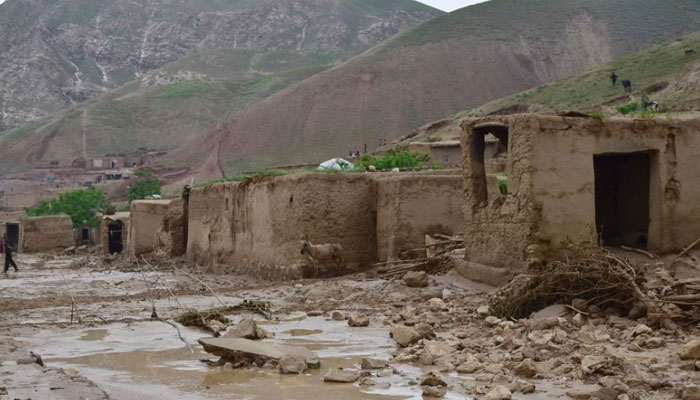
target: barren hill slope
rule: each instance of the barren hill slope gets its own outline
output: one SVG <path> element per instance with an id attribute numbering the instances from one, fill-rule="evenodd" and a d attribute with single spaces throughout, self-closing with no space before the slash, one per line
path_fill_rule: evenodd
<path id="1" fill-rule="evenodd" d="M 172 153 L 163 161 L 175 165 L 199 165 L 198 176 L 205 177 L 285 163 L 317 161 L 327 157 L 346 154 L 349 149 L 360 149 L 366 142 L 372 149 L 381 138 L 392 139 L 425 123 L 543 83 L 588 69 L 624 55 L 697 29 L 700 18 L 700 2 L 696 0 L 679 0 L 672 3 L 644 0 L 493 0 L 434 19 L 408 31 L 345 63 L 292 86 L 235 115 L 226 123 L 218 126 Z"/>
<path id="2" fill-rule="evenodd" d="M 8 0 L 0 5 L 0 131 L 19 126 L 96 96 L 106 90 L 115 88 L 196 50 L 228 48 L 259 51 L 286 50 L 301 52 L 354 52 L 376 44 L 407 28 L 438 14 L 436 10 L 410 0 L 253 0 Z"/>

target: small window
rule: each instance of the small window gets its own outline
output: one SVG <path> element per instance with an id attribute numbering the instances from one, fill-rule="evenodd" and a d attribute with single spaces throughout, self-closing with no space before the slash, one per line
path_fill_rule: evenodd
<path id="1" fill-rule="evenodd" d="M 449 155 L 444 155 L 443 158 L 443 163 L 449 163 Z"/>

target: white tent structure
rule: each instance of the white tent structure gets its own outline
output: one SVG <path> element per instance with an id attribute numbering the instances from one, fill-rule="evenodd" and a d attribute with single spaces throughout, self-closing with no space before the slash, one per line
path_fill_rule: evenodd
<path id="1" fill-rule="evenodd" d="M 352 170 L 355 166 L 351 163 L 341 158 L 334 158 L 320 164 L 318 168 L 320 170 L 336 170 L 341 171 Z"/>

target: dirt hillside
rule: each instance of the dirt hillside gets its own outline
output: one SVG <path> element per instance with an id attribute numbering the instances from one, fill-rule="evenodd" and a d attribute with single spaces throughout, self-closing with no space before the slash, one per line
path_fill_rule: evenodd
<path id="1" fill-rule="evenodd" d="M 237 114 L 171 154 L 165 161 L 169 163 L 199 165 L 199 176 L 204 177 L 278 164 L 321 160 L 327 157 L 346 154 L 351 149 L 360 149 L 366 142 L 372 149 L 381 138 L 393 139 L 428 122 L 546 82 L 592 68 L 621 56 L 682 35 L 698 28 L 688 15 L 700 15 L 700 5 L 697 1 L 683 0 L 671 6 L 654 1 L 552 0 L 521 1 L 515 0 L 496 0 L 463 9 L 427 22 L 339 66 L 309 78 Z"/>

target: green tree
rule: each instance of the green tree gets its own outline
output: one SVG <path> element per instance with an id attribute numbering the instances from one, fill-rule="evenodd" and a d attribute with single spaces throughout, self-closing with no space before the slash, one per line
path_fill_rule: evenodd
<path id="1" fill-rule="evenodd" d="M 140 200 L 152 195 L 161 195 L 161 187 L 160 183 L 157 178 L 150 177 L 150 175 L 149 175 L 136 178 L 133 184 L 128 188 L 127 195 L 127 199 L 129 203 L 135 200 Z"/>
<path id="2" fill-rule="evenodd" d="M 395 147 L 387 154 L 379 156 L 368 154 L 364 154 L 359 161 L 355 163 L 355 168 L 365 170 L 370 164 L 380 170 L 398 168 L 412 168 L 417 167 L 430 161 L 430 157 L 428 154 L 412 152 L 413 151 L 402 151 Z"/>
<path id="3" fill-rule="evenodd" d="M 71 218 L 74 227 L 78 227 L 85 224 L 91 227 L 95 227 L 99 224 L 95 214 L 99 213 L 114 207 L 106 200 L 104 192 L 93 188 L 83 190 L 79 190 L 63 193 L 56 199 L 40 201 L 36 206 L 26 208 L 25 211 L 28 216 L 42 216 L 47 215 L 68 214 Z"/>

